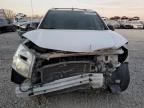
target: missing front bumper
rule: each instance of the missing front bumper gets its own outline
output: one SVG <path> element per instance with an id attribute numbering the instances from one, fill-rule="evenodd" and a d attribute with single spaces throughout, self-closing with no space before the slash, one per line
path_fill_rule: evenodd
<path id="1" fill-rule="evenodd" d="M 81 86 L 84 85 L 89 85 L 93 88 L 95 89 L 98 88 L 102 88 L 104 84 L 104 79 L 103 74 L 97 73 L 93 74 L 95 73 L 89 73 L 91 74 L 87 74 L 79 75 L 71 77 L 58 80 L 54 81 L 53 82 L 41 85 L 30 86 L 26 85 L 24 86 L 20 86 L 16 87 L 16 92 L 17 96 L 23 97 L 26 96 L 31 96 L 43 94 L 48 93 L 59 91 L 72 88 L 75 87 Z"/>

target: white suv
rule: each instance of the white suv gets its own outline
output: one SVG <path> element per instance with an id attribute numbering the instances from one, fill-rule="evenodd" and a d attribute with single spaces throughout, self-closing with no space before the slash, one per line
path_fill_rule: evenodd
<path id="1" fill-rule="evenodd" d="M 100 17 L 95 11 L 83 9 L 74 9 L 76 8 L 68 9 L 61 9 L 55 8 L 48 11 L 43 19 L 39 25 L 38 29 L 28 32 L 23 35 L 27 40 L 20 45 L 15 54 L 13 58 L 12 69 L 12 73 L 11 80 L 19 85 L 16 89 L 16 94 L 20 96 L 28 95 L 29 96 L 43 94 L 45 93 L 58 92 L 69 90 L 89 89 L 94 90 L 101 88 L 111 91 L 112 93 L 119 92 L 126 90 L 129 84 L 130 79 L 128 65 L 128 51 L 127 47 L 128 41 L 123 37 L 115 32 L 110 30 Z"/>

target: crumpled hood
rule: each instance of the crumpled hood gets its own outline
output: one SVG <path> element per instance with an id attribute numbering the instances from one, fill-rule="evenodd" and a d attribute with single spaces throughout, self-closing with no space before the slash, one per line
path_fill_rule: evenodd
<path id="1" fill-rule="evenodd" d="M 125 38 L 115 32 L 114 32 L 110 30 L 73 30 L 56 30 L 54 29 L 50 30 L 39 29 L 35 30 L 25 33 L 23 36 L 28 39 L 34 43 L 38 46 L 43 48 L 59 50 L 65 51 L 78 52 L 92 52 L 96 50 L 111 48 L 115 49 L 120 47 L 123 45 L 128 42 Z"/>

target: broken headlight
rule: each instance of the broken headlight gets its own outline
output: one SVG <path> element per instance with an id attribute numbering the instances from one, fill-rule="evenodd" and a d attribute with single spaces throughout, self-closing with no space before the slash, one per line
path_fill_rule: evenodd
<path id="1" fill-rule="evenodd" d="M 33 62 L 35 57 L 25 46 L 21 44 L 15 54 L 13 58 L 13 63 L 12 64 L 13 70 L 14 68 L 17 72 L 25 77 L 30 78 L 31 77 L 30 73 L 31 74 Z"/>

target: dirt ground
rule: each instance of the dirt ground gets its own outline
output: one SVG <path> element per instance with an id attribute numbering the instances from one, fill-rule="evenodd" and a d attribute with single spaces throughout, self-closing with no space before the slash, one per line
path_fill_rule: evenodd
<path id="1" fill-rule="evenodd" d="M 15 92 L 15 84 L 14 84 L 10 82 L 11 68 L 12 57 L 18 46 L 21 41 L 17 34 L 18 33 L 9 33 L 1 34 L 0 37 L 0 108 L 144 108 L 144 30 L 117 30 L 115 31 L 121 34 L 129 40 L 129 63 L 130 73 L 131 79 L 129 87 L 125 92 L 118 94 L 112 94 L 104 92 L 85 93 L 77 92 L 67 93 L 56 95 L 49 96 L 31 97 L 22 98 L 16 97 Z"/>

